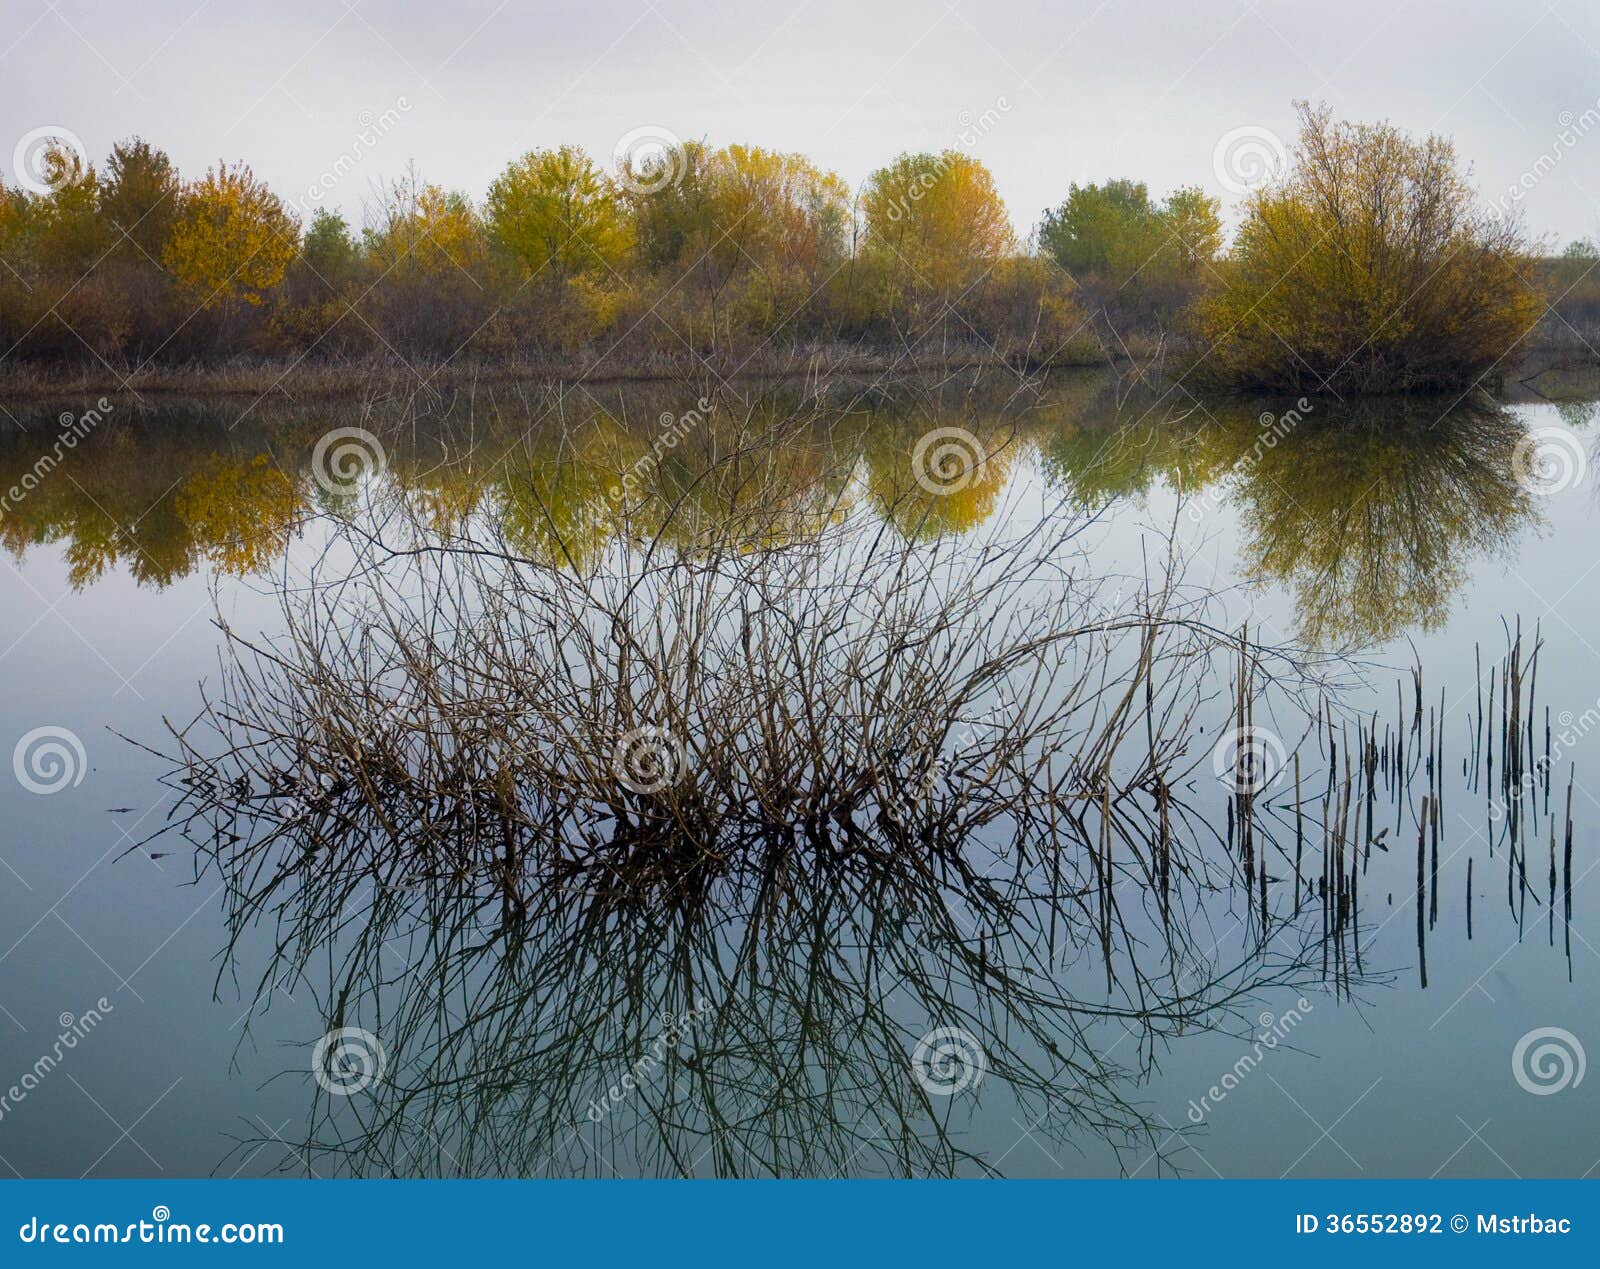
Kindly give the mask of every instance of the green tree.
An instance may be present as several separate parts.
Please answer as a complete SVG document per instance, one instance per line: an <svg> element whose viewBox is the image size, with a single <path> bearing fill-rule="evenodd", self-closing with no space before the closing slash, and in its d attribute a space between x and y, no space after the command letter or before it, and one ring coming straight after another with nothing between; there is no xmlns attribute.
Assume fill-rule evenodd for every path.
<svg viewBox="0 0 1600 1269"><path fill-rule="evenodd" d="M1040 245L1064 267L1075 274L1098 274L1124 281L1158 254L1166 239L1158 208L1151 201L1144 183L1119 178L1100 185L1071 185L1067 199L1058 207L1046 212L1040 229Z"/></svg>
<svg viewBox="0 0 1600 1269"><path fill-rule="evenodd" d="M303 236L301 244L301 259L312 275L334 289L353 272L359 260L360 250L350 233L348 225L342 216L326 208L321 208L314 215Z"/></svg>
<svg viewBox="0 0 1600 1269"><path fill-rule="evenodd" d="M1106 287L1144 292L1158 285L1191 280L1218 255L1223 238L1218 201L1191 187L1174 190L1162 204L1152 201L1144 183L1119 178L1100 185L1071 186L1066 201L1045 213L1039 232L1040 247L1079 279L1096 279Z"/></svg>
<svg viewBox="0 0 1600 1269"><path fill-rule="evenodd" d="M22 195L21 225L37 265L48 276L67 279L74 283L106 254L110 239L108 230L98 211L101 184L95 166L79 164L75 152L55 146L43 156L45 178L50 187L49 193L36 196Z"/></svg>
<svg viewBox="0 0 1600 1269"><path fill-rule="evenodd" d="M1562 250L1551 271L1557 292L1555 298L1560 307L1568 312L1580 306L1592 306L1597 280L1596 264L1600 261L1600 249L1593 240L1585 237L1573 240ZM1588 323L1580 317L1576 324L1580 327Z"/></svg>
<svg viewBox="0 0 1600 1269"><path fill-rule="evenodd" d="M713 182L707 171L712 152L699 141L689 141L643 164L627 163L620 176L630 194L639 255L645 266L654 269L692 262L714 241L716 212L712 199Z"/></svg>
<svg viewBox="0 0 1600 1269"><path fill-rule="evenodd" d="M168 156L138 137L115 144L107 163L107 178L98 190L99 212L116 235L116 252L130 258L160 262L179 211L180 193L179 177Z"/></svg>

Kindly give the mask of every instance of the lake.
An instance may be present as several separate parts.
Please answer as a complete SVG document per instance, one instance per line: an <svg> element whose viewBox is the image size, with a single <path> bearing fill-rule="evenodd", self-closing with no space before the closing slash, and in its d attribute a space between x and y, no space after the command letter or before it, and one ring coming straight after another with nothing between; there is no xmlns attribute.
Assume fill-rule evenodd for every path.
<svg viewBox="0 0 1600 1269"><path fill-rule="evenodd" d="M19 1176L456 1175L1585 1176L1600 1163L1589 1135L1600 1093L1582 1074L1596 1019L1599 668L1591 547L1600 523L1592 465L1600 392L1554 373L1499 399L1201 401L1087 373L1028 379L996 373L931 382L486 388L422 400L10 403L0 458L6 746L0 946L0 1164Z"/></svg>

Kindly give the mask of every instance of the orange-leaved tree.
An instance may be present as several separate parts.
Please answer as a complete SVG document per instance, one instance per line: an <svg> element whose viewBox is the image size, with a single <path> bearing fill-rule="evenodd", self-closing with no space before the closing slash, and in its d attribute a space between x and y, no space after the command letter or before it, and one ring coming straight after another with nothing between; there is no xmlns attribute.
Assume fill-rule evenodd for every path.
<svg viewBox="0 0 1600 1269"><path fill-rule="evenodd" d="M264 294L280 282L298 249L299 225L277 197L243 164L221 163L184 189L178 214L162 256L188 298L202 307L230 310L240 303L259 305Z"/></svg>

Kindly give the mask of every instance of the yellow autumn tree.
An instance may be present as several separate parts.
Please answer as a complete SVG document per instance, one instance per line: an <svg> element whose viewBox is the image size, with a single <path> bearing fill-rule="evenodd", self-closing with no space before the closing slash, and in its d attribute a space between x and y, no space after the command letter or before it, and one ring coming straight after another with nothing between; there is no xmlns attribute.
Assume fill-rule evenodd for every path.
<svg viewBox="0 0 1600 1269"><path fill-rule="evenodd" d="M414 170L390 187L376 222L364 230L363 266L372 278L358 304L363 324L384 332L383 338L394 345L451 357L488 326L494 316L500 279L494 268L483 221L466 195L421 180Z"/></svg>
<svg viewBox="0 0 1600 1269"><path fill-rule="evenodd" d="M731 145L715 154L710 165L712 218L719 231L714 248L730 260L739 259L755 267L812 269L842 254L848 213L848 190L840 176L820 169L803 156L742 145Z"/></svg>
<svg viewBox="0 0 1600 1269"><path fill-rule="evenodd" d="M205 308L230 307L236 303L259 304L264 293L280 283L298 248L298 223L266 185L256 179L248 165L221 163L185 189L177 218L162 257L183 290Z"/></svg>
<svg viewBox="0 0 1600 1269"><path fill-rule="evenodd" d="M475 279L487 255L487 244L482 224L468 199L459 192L445 190L437 184L424 183L413 173L393 185L383 208L383 223L375 230L368 230L368 250L383 273L395 268L442 274L456 269Z"/></svg>
<svg viewBox="0 0 1600 1269"><path fill-rule="evenodd" d="M904 154L869 177L861 201L868 252L885 259L902 287L944 293L961 288L993 262L1016 251L1016 240L1003 202L986 167L972 156L952 150L941 153Z"/></svg>
<svg viewBox="0 0 1600 1269"><path fill-rule="evenodd" d="M744 268L809 270L843 255L849 219L848 188L837 174L821 169L802 155L737 144L714 150L690 141L660 161L677 179L662 181L650 171L623 174L637 191L634 199L640 249L645 262L655 266L688 265L705 256L725 273Z"/></svg>
<svg viewBox="0 0 1600 1269"><path fill-rule="evenodd" d="M608 493L617 480L619 446L626 443L616 422L603 412L572 433L546 437L530 449L515 445L498 463L494 493L499 529L507 541L529 557L551 566L582 568L594 563L616 532L615 502Z"/></svg>
<svg viewBox="0 0 1600 1269"><path fill-rule="evenodd" d="M1522 339L1542 312L1519 224L1480 205L1451 142L1435 135L1418 141L1390 125L1335 122L1328 108L1301 102L1299 139L1284 177L1250 196L1231 255L1217 268L1218 283L1196 308L1205 353L1197 369L1225 386L1288 392L1373 392L1447 389L1466 386L1488 371Z"/></svg>
<svg viewBox="0 0 1600 1269"><path fill-rule="evenodd" d="M510 164L490 187L485 210L488 228L496 243L518 261L527 276L544 274L556 282L598 271L606 274L620 265L633 246L633 228L621 195L612 180L577 146L532 151Z"/></svg>

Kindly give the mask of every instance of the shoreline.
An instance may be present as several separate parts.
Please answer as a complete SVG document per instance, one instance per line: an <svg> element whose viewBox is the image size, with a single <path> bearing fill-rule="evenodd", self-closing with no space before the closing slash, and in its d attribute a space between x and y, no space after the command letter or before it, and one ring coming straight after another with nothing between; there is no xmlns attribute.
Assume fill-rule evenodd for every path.
<svg viewBox="0 0 1600 1269"><path fill-rule="evenodd" d="M897 377L999 370L1017 374L1070 370L1099 370L1134 364L1134 359L1084 350L1043 363L1004 357L986 349L965 347L924 357L891 350L811 349L767 356L727 357L722 365L713 359L688 357L607 367L580 359L411 362L393 360L306 364L286 359L226 363L217 366L130 368L79 366L71 369L24 365L0 369L0 402L50 400L74 396L277 397L291 400L348 398L372 393L406 395L492 385L519 384L549 387L629 384L652 385L818 379L868 376Z"/></svg>
<svg viewBox="0 0 1600 1269"><path fill-rule="evenodd" d="M578 360L404 362L393 360L310 364L283 359L236 361L215 366L151 368L0 366L0 402L32 405L100 397L125 400L274 400L302 405L367 397L383 400L510 386L557 388L678 385L700 391L709 383L789 383L808 380L880 379L887 382L933 376L998 373L1042 376L1066 373L1130 372L1159 384L1168 381L1160 340L1138 341L1134 351L1067 356L1043 363L1007 358L984 349L962 348L919 358L891 350L815 349L733 359L721 366L708 359L678 359L605 368ZM1575 338L1540 341L1497 374L1501 394L1511 399L1537 400L1544 394L1526 385L1546 375L1595 376L1600 387L1600 335L1594 344Z"/></svg>

